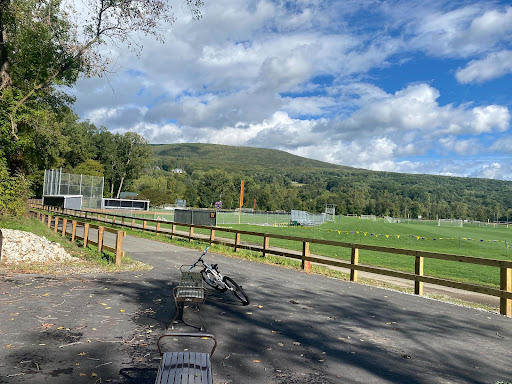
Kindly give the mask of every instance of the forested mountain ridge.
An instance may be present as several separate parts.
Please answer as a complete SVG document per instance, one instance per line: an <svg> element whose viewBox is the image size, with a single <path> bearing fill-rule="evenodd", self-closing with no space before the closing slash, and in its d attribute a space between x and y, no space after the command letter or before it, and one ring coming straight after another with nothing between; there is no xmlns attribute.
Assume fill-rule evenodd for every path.
<svg viewBox="0 0 512 384"><path fill-rule="evenodd" d="M388 215L397 217L454 218L484 220L506 220L512 216L512 182L499 180L371 171L336 165L304 158L281 151L268 149L208 144L168 144L164 145L152 145L154 155L153 163L176 182L182 182L190 187L197 183L198 195L182 192L188 188L181 187L183 199L186 195L199 206L206 207L222 197L224 208L236 208L240 179L244 179L246 183L246 207L255 207L262 210L297 209L320 212L324 211L326 204L337 204L337 213ZM176 168L185 169L186 175L176 175L166 172ZM211 189L208 199L200 194L208 184Z"/></svg>

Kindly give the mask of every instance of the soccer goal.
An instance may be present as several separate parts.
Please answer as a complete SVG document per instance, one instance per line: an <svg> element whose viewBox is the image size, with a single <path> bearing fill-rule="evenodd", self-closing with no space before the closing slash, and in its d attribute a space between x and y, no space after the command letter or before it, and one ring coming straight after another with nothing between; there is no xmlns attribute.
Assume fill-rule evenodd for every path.
<svg viewBox="0 0 512 384"><path fill-rule="evenodd" d="M444 226L459 227L463 227L463 220L457 219L438 219L438 226Z"/></svg>

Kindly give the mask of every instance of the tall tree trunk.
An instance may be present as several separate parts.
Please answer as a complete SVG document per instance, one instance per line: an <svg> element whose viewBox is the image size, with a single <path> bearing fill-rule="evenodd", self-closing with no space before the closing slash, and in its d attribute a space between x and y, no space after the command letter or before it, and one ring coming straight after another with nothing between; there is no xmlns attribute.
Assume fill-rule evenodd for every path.
<svg viewBox="0 0 512 384"><path fill-rule="evenodd" d="M119 198L122 188L125 177L124 174L121 178L120 183L116 197L117 198Z"/></svg>
<svg viewBox="0 0 512 384"><path fill-rule="evenodd" d="M9 7L10 0L0 0L0 92L11 85L11 81L9 61L6 45L7 43L7 35L4 29L3 17L5 17L6 12L8 5Z"/></svg>

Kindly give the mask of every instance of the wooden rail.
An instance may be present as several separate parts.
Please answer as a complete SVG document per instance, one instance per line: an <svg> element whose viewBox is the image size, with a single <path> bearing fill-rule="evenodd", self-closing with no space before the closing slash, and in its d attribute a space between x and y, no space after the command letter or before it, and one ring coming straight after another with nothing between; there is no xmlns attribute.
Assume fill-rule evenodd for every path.
<svg viewBox="0 0 512 384"><path fill-rule="evenodd" d="M62 217L48 213L42 213L38 211L30 209L29 211L30 215L47 224L50 229L53 223L54 232L58 234L59 226L59 222L62 218L62 227L61 232L63 237L70 236L72 243L77 239L83 240L83 247L85 248L89 244L97 246L98 253L105 249L115 254L115 265L121 265L121 260L124 253L122 250L122 242L126 232L103 226L99 226L84 222L75 220L71 220L71 231L68 232L68 220L66 217ZM105 245L104 238L104 232L116 234L115 247L112 247ZM89 232L91 228L97 230L97 240L95 241L90 239ZM77 235L77 227L83 227L83 236Z"/></svg>
<svg viewBox="0 0 512 384"><path fill-rule="evenodd" d="M358 281L358 271L362 271L414 281L415 294L423 296L423 284L428 283L498 297L500 301L500 313L512 318L512 261L464 256L458 255L352 243L315 239L239 230L227 228L168 222L154 219L136 218L120 215L48 207L32 204L31 206L46 210L77 217L100 221L134 229L169 235L172 238L177 237L208 242L212 244L220 244L234 247L235 253L241 249L260 252L265 256L269 254L299 260L303 269L310 270L310 262L326 265L350 269L350 280L354 282ZM500 284L499 289L481 285L428 276L424 275L424 262L426 258L481 265L499 268ZM359 265L359 250L396 254L414 257L414 273L410 273L383 268L364 265ZM309 249L311 244L318 244L351 249L351 262L311 256ZM297 242L303 244L301 253L289 250L270 247L270 239L279 239ZM262 237L261 245L242 243L241 235ZM235 237L234 241L228 239L216 237L216 232L234 233ZM208 230L210 235L194 234L194 228ZM176 230L177 225L190 228L187 234ZM163 223L171 225L170 230L160 228ZM136 219L143 224L135 224Z"/></svg>

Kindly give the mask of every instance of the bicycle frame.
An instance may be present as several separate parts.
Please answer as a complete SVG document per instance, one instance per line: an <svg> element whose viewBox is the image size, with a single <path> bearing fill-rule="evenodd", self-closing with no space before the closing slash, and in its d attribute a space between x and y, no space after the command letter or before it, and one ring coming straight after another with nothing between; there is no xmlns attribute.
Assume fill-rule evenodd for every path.
<svg viewBox="0 0 512 384"><path fill-rule="evenodd" d="M203 258L207 251L209 247L207 247L203 252L199 258L189 269L189 271L196 267L198 263L201 263L203 268L201 272L206 271L208 271L216 280L218 285L222 287L222 288L226 290L233 291L233 288L229 287L224 281L224 277L221 273L217 268L205 262L204 262Z"/></svg>

